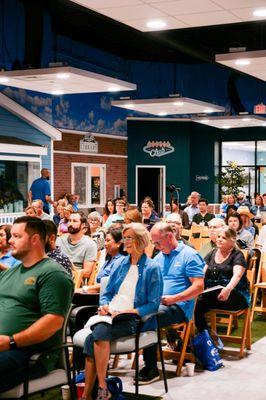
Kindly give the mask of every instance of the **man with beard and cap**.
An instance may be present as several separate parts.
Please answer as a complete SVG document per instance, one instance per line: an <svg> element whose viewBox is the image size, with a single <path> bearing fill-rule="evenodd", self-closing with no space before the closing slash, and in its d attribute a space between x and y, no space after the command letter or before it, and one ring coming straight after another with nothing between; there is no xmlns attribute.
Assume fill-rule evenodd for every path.
<svg viewBox="0 0 266 400"><path fill-rule="evenodd" d="M97 259L97 246L95 242L88 236L86 234L88 228L87 223L87 219L83 212L79 211L71 214L68 224L68 234L63 235L56 240L56 245L60 247L63 252L69 257L71 261L77 269L83 269L86 274L90 275Z"/></svg>
<svg viewBox="0 0 266 400"><path fill-rule="evenodd" d="M37 362L28 369L28 360L33 354L42 352L60 345L62 341L62 327L71 303L73 291L73 284L72 280L58 263L46 256L45 251L45 244L46 232L44 222L35 217L24 216L16 219L11 229L10 243L12 256L21 261L19 264L5 271L0 274L0 393L15 387L24 381L25 376L29 373L31 380L45 375L56 368L60 354L56 351L47 355L40 356Z"/></svg>

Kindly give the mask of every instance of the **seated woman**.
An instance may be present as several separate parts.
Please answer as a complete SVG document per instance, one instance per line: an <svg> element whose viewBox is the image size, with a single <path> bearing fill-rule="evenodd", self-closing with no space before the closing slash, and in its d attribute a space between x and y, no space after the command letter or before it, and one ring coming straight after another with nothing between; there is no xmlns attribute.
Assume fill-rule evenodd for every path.
<svg viewBox="0 0 266 400"><path fill-rule="evenodd" d="M11 225L1 225L0 228L0 272L10 268L13 268L22 263L18 260L12 256L10 249L9 240L11 237Z"/></svg>
<svg viewBox="0 0 266 400"><path fill-rule="evenodd" d="M223 286L223 289L214 290L200 295L196 304L195 315L195 323L198 330L202 331L208 327L205 315L209 310L213 309L236 310L248 308L250 301L249 284L246 275L247 264L241 251L236 248L236 231L228 227L223 227L218 235L216 243L217 248L208 253L205 259L206 264L205 269L205 289L219 285Z"/></svg>
<svg viewBox="0 0 266 400"><path fill-rule="evenodd" d="M148 197L147 197L142 201L141 206L142 222L146 227L149 231L156 222L160 221L160 219L154 209L154 204L152 200Z"/></svg>
<svg viewBox="0 0 266 400"><path fill-rule="evenodd" d="M144 254L145 247L149 244L149 236L144 226L139 223L130 223L123 231L123 236L124 250L129 254L126 258L117 263L111 274L106 290L101 298L98 313L101 316L109 316L113 317L125 313L131 313L141 317L157 311L159 306L162 292L162 278L159 265ZM106 400L110 398L105 381L109 359L110 351L110 341L126 336L133 335L136 331L136 319L130 319L128 320L118 321L114 320L112 324L100 322L91 327L92 333L87 337L84 347L84 352L86 359L84 400L92 400L91 393L97 375L99 384L97 400ZM148 329L155 328L155 326L151 326L151 322L147 322L144 327Z"/></svg>
<svg viewBox="0 0 266 400"><path fill-rule="evenodd" d="M104 212L102 216L102 224L104 225L107 220L109 216L115 213L115 203L113 199L108 199L106 203L104 208Z"/></svg>
<svg viewBox="0 0 266 400"><path fill-rule="evenodd" d="M88 222L90 229L90 234L91 238L96 242L97 248L98 251L103 249L104 248L105 238L105 230L104 232L102 228L101 230L101 224L102 218L100 214L96 211L94 211L89 213L88 218Z"/></svg>
<svg viewBox="0 0 266 400"><path fill-rule="evenodd" d="M68 233L68 224L70 217L70 216L73 212L74 211L72 205L68 204L67 206L63 207L63 213L64 217L60 220L58 227L58 235L60 236L64 234Z"/></svg>
<svg viewBox="0 0 266 400"><path fill-rule="evenodd" d="M255 205L251 206L250 211L254 216L255 221L260 222L261 220L261 212L266 212L266 208L264 205L263 198L258 193L255 198Z"/></svg>
<svg viewBox="0 0 266 400"><path fill-rule="evenodd" d="M109 276L114 267L119 263L126 257L123 253L122 234L122 229L120 228L111 227L107 232L105 240L106 258L105 262L101 268L96 278L96 285L87 286L87 293L98 293L100 290L100 282L102 278ZM84 293L84 289L76 289L75 293Z"/></svg>
<svg viewBox="0 0 266 400"><path fill-rule="evenodd" d="M243 222L239 213L234 211L232 211L228 216L226 219L226 224L237 233L237 237L236 240L237 246L241 249L252 250L254 246L254 238L250 232L243 228Z"/></svg>

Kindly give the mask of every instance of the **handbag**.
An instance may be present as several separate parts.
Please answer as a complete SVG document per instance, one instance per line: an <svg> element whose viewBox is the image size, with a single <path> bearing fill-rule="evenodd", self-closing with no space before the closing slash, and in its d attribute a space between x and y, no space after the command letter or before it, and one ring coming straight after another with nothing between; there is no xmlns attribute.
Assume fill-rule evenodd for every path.
<svg viewBox="0 0 266 400"><path fill-rule="evenodd" d="M112 395L111 398L113 400L126 400L125 396L123 394L123 389L122 380L118 377L107 377L106 380L108 390L111 394Z"/></svg>
<svg viewBox="0 0 266 400"><path fill-rule="evenodd" d="M217 335L217 346L215 345L211 336L210 335L209 331L205 329L192 339L192 350L196 357L203 366L206 369L210 371L215 371L223 366L222 360L219 354L219 350L222 350L223 346L221 339Z"/></svg>

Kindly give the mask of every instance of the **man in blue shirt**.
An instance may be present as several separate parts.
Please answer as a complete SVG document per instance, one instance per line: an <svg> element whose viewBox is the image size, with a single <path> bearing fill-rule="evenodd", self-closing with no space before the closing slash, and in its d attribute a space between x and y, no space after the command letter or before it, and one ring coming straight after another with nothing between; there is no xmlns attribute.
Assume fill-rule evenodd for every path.
<svg viewBox="0 0 266 400"><path fill-rule="evenodd" d="M177 240L171 226L166 223L160 222L155 224L151 231L152 240L155 246L160 252L154 259L160 265L164 283L163 294L159 310L160 314L160 326L165 327L172 324L190 320L193 315L195 298L204 290L204 274L203 270L205 263L199 254L192 248ZM159 372L157 368L156 345L143 350L143 354L145 366L140 372L139 380L139 384L147 384L159 379Z"/></svg>
<svg viewBox="0 0 266 400"><path fill-rule="evenodd" d="M53 202L51 198L51 193L50 186L49 182L50 172L47 168L43 168L41 171L41 177L33 181L28 194L29 203L30 205L33 200L38 200L38 199L42 200L43 204L43 211L48 214L50 213L49 207L49 203L53 204Z"/></svg>

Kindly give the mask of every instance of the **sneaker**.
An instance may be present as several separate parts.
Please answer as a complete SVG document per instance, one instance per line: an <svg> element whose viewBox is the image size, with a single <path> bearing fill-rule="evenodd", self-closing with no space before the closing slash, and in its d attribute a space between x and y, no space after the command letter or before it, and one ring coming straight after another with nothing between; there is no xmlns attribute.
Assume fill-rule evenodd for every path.
<svg viewBox="0 0 266 400"><path fill-rule="evenodd" d="M149 384L160 379L160 375L158 369L152 369L148 370L145 366L139 373L139 385L144 385Z"/></svg>

